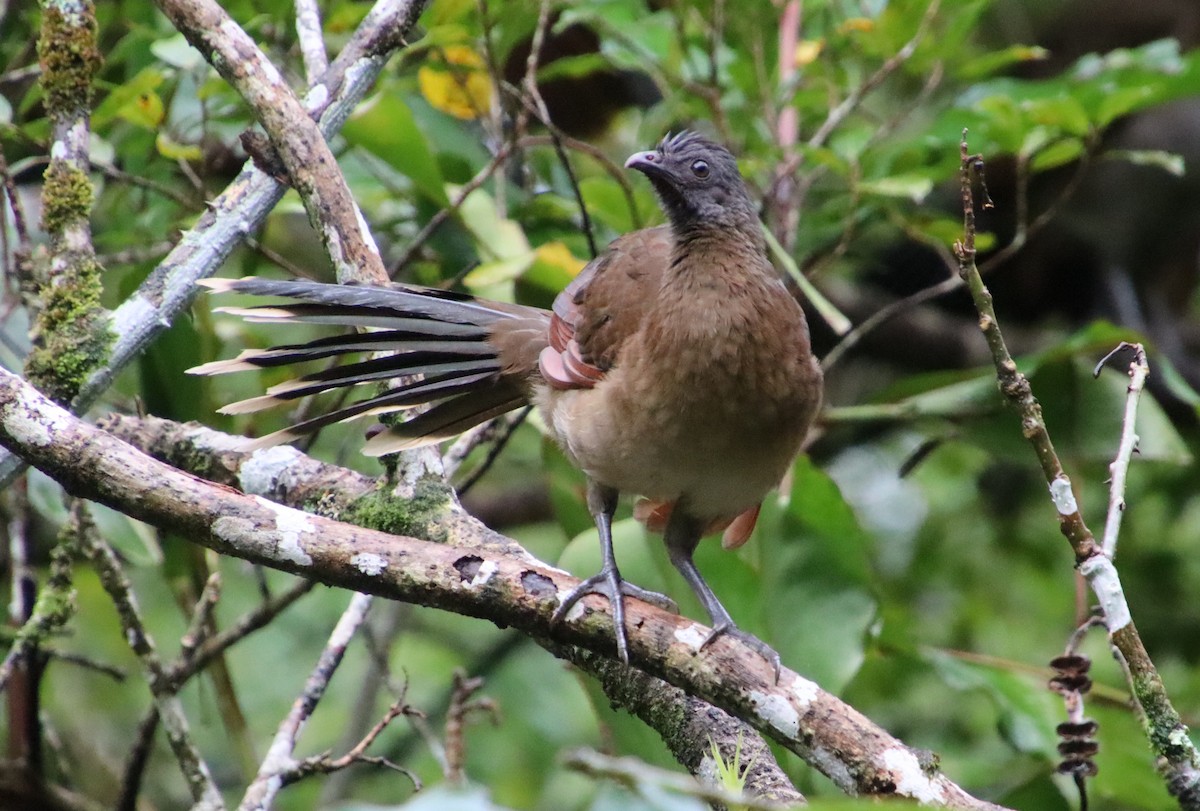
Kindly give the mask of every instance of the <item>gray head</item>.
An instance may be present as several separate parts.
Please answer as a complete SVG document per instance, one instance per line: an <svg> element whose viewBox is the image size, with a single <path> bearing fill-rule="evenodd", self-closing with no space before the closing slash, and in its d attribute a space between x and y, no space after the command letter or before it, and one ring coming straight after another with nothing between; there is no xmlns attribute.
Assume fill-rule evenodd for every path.
<svg viewBox="0 0 1200 811"><path fill-rule="evenodd" d="M750 197L733 156L726 148L693 132L686 131L665 137L655 150L636 153L629 158L625 165L646 175L652 183L664 210L676 231L683 234L711 228L722 229L751 227L758 230L757 209Z"/></svg>

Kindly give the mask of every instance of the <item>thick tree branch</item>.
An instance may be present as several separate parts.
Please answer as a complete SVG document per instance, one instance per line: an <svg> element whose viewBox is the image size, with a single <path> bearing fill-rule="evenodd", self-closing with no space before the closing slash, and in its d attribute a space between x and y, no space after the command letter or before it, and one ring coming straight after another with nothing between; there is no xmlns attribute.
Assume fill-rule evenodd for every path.
<svg viewBox="0 0 1200 811"><path fill-rule="evenodd" d="M78 496L99 501L142 521L166 527L211 549L338 586L485 619L526 633L609 654L613 647L611 617L603 600L589 597L558 626L549 622L559 596L578 581L522 554L505 553L496 542L466 548L363 529L302 512L201 480L153 459L54 405L19 377L0 370L0 441ZM805 759L850 794L907 796L932 805L979 809L995 807L973 797L938 771L935 761L911 749L812 682L785 668L777 681L771 666L739 640L723 637L699 652L709 630L700 624L632 600L627 607L631 658L639 668L735 715ZM473 521L457 522L463 535L470 535ZM492 534L476 528L480 541Z"/></svg>
<svg viewBox="0 0 1200 811"><path fill-rule="evenodd" d="M325 515L366 522L380 515L380 511L358 512L356 502L379 503L378 482L354 471L319 462L287 446L250 454L229 450L238 444L238 439L196 424L181 424L159 418L112 415L103 419L102 428L156 458L228 486L296 508L320 502ZM630 711L659 733L678 761L703 780L713 769L710 740L716 744L723 758L730 761L739 747L751 767L746 787L757 795L783 803L800 799L763 739L744 722L656 678L625 667L608 658L540 638L536 641L556 656L568 660L597 679L610 701ZM521 555L523 550L477 524L443 518L427 527L415 528L422 535L444 537L447 543L469 546L482 542Z"/></svg>

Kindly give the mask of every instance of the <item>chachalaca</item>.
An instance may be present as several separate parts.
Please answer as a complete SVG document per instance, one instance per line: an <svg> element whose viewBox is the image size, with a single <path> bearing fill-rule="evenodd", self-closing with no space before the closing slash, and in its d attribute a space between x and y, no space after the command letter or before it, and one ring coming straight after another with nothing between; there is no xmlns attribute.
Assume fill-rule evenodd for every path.
<svg viewBox="0 0 1200 811"><path fill-rule="evenodd" d="M778 653L737 626L692 562L700 537L724 529L727 548L744 543L754 526L761 500L779 481L795 457L822 399L822 374L810 347L806 318L767 258L757 212L730 151L700 136L686 131L628 159L626 166L649 177L670 223L620 236L556 297L551 311L412 286L355 286L249 278L201 282L217 290L285 297L291 302L232 311L258 321L319 323L371 329L267 350L246 350L236 359L206 364L193 371L206 374L285 365L359 352L393 353L318 371L273 387L264 396L226 406L224 413L246 413L329 389L401 378L394 388L256 440L253 448L289 441L337 421L433 403L431 407L368 440L364 453L381 455L436 442L532 401L539 408L549 432L588 479L587 502L600 533L603 568L564 596L554 615L559 621L584 594L604 594L611 605L619 657L629 662L622 599L626 594L672 609L671 600L622 580L614 556L610 529L620 490L644 496L635 513L653 529L662 530L669 557L702 603L714 626L704 645L724 633L746 641L779 670Z"/></svg>

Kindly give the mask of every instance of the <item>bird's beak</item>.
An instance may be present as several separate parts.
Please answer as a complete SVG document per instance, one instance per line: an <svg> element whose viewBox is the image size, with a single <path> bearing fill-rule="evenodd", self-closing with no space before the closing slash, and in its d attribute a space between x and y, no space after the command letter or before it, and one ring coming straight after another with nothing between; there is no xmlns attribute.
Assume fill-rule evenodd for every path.
<svg viewBox="0 0 1200 811"><path fill-rule="evenodd" d="M663 164L664 159L662 154L655 150L636 153L630 156L625 163L626 168L637 170L651 177L666 178L669 172Z"/></svg>

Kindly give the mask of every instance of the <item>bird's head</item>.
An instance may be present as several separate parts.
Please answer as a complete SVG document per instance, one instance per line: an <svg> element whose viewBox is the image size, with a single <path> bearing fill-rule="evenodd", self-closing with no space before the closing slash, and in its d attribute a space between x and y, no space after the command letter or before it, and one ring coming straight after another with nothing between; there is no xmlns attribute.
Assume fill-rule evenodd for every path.
<svg viewBox="0 0 1200 811"><path fill-rule="evenodd" d="M738 169L735 158L726 148L695 133L686 131L664 138L655 150L636 153L627 160L625 166L643 173L649 178L672 225L677 231L690 232L700 229L750 227L757 230L757 211Z"/></svg>

